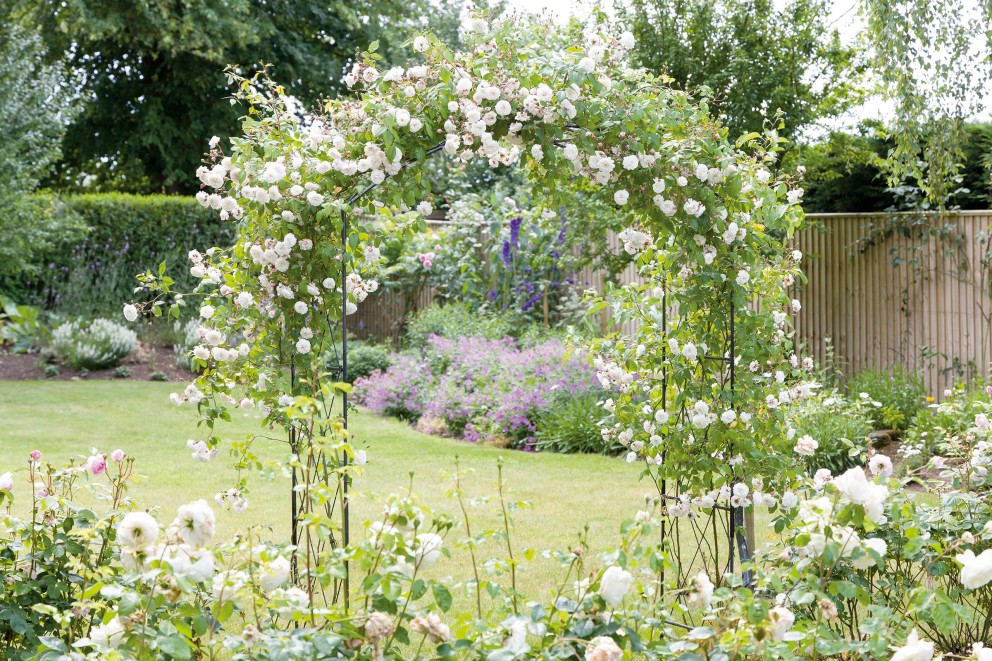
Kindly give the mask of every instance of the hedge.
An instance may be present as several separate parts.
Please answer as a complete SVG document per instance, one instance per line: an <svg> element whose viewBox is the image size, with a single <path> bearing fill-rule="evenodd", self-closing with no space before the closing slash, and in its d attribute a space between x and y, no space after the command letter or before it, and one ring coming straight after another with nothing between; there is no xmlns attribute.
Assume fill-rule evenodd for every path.
<svg viewBox="0 0 992 661"><path fill-rule="evenodd" d="M234 223L220 221L216 212L202 207L193 198L158 195L144 196L110 193L102 194L60 196L65 205L66 217L82 223L85 230L32 257L33 264L17 273L0 276L0 292L20 303L35 305L70 316L93 316L118 312L125 300L134 298L135 275L165 262L180 292L193 284L186 265L188 251L232 244L236 230Z"/></svg>

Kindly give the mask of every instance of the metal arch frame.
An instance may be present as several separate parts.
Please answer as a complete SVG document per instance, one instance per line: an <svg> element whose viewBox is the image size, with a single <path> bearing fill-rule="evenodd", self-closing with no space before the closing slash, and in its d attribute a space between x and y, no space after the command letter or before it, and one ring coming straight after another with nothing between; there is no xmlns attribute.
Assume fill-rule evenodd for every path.
<svg viewBox="0 0 992 661"><path fill-rule="evenodd" d="M341 276L340 290L342 298L341 309L341 351L339 372L341 381L347 381L347 341L348 325L346 280L348 275L346 255L349 230L348 209L341 209ZM729 573L733 573L735 543L738 556L743 564L751 558L745 530L744 508L716 504L713 508L728 512ZM736 390L736 341L735 334L736 312L735 304L732 298L730 304L730 356L702 356L706 359L725 361L729 363L731 397L732 407ZM342 540L345 548L350 544L350 513L349 503L350 477L345 470L342 486L341 514L342 518ZM295 547L298 540L299 514L296 496L296 470L294 467L291 502L292 518L291 540ZM388 174L382 183L369 183L365 188L351 196L346 203L349 208L390 178ZM350 602L350 567L346 560L343 593L345 606ZM342 420L344 428L348 429L348 393L342 393ZM663 333L668 335L667 290L663 295ZM439 143L425 152L425 158L444 150L444 143ZM743 573L743 584L750 586L753 580L749 569ZM662 376L663 390L667 398L667 369L663 368ZM290 441L293 452L297 451L295 431L290 430ZM563 147L570 143L562 140L553 140L554 146ZM662 485L662 498L676 498L664 492L665 484L663 480ZM566 124L565 129L582 129L576 124ZM295 368L291 367L291 383L295 383ZM346 469L350 463L346 454L342 464ZM664 539L666 528L662 521L662 538ZM663 348L663 358L667 352L667 348ZM404 167L411 166L409 161Z"/></svg>

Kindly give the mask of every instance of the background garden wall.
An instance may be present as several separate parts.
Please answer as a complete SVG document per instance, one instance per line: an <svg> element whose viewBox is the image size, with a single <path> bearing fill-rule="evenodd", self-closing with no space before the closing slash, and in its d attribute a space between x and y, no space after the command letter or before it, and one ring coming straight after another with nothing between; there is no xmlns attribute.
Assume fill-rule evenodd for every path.
<svg viewBox="0 0 992 661"><path fill-rule="evenodd" d="M796 237L796 246L803 251L807 284L797 284L795 295L803 305L796 319L797 333L819 361L826 361L831 350L846 373L872 368L886 370L898 364L922 373L929 391L939 398L941 391L961 378L988 373L992 354L992 254L989 241L992 211L964 211L937 222L909 214L809 214L810 227ZM358 337L392 341L400 336L404 315L429 305L433 297L429 289L406 290L383 288L374 305L362 305L355 317ZM578 286L604 290L604 273L588 267L576 275ZM631 282L636 276L633 265L621 274L621 282ZM608 239L613 250L619 253L621 244L613 234ZM603 310L601 322L606 329L608 314Z"/></svg>

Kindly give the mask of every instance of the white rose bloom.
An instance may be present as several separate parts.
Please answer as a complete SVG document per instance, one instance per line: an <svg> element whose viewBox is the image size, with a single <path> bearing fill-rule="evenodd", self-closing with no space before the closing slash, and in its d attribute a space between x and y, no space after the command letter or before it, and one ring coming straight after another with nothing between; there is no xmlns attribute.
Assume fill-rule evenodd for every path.
<svg viewBox="0 0 992 661"><path fill-rule="evenodd" d="M298 353L303 354L308 354L311 349L311 344L308 339L301 338L296 344L296 348Z"/></svg>
<svg viewBox="0 0 992 661"><path fill-rule="evenodd" d="M240 292L235 299L237 305L242 308L248 308L254 306L254 299L251 293L247 292Z"/></svg>
<svg viewBox="0 0 992 661"><path fill-rule="evenodd" d="M914 628L909 635L904 646L896 649L890 661L930 661L934 655L934 643L920 639L917 630Z"/></svg>
<svg viewBox="0 0 992 661"><path fill-rule="evenodd" d="M714 585L707 574L702 570L694 579L695 592L689 598L689 604L701 608L705 608L709 606L714 592Z"/></svg>
<svg viewBox="0 0 992 661"><path fill-rule="evenodd" d="M629 198L629 194L628 191L622 189L615 192L614 196L614 200L618 205L622 206L626 204Z"/></svg>
<svg viewBox="0 0 992 661"><path fill-rule="evenodd" d="M426 216L430 215L432 213L433 209L432 205L426 201L422 201L417 205L417 210L421 215Z"/></svg>
<svg viewBox="0 0 992 661"><path fill-rule="evenodd" d="M411 118L409 126L410 131L414 133L418 132L423 126L423 122L419 118L413 117L415 118Z"/></svg>
<svg viewBox="0 0 992 661"><path fill-rule="evenodd" d="M634 48L636 42L634 36L631 32L627 31L622 34L620 38L620 45L626 50L630 50Z"/></svg>
<svg viewBox="0 0 992 661"><path fill-rule="evenodd" d="M605 570L600 581L600 586L599 593L609 606L613 607L619 604L630 589L633 579L632 575L618 566L611 566Z"/></svg>
<svg viewBox="0 0 992 661"><path fill-rule="evenodd" d="M212 540L215 529L215 516L213 511L205 501L201 499L179 507L176 518L172 524L181 538L187 543L197 547L206 545Z"/></svg>
<svg viewBox="0 0 992 661"><path fill-rule="evenodd" d="M781 642L784 638L785 634L791 629L795 621L795 616L791 611L783 606L776 606L769 611L769 615L772 625L772 633L774 641Z"/></svg>
<svg viewBox="0 0 992 661"><path fill-rule="evenodd" d="M95 626L91 630L88 638L79 639L73 646L85 646L92 645L100 652L109 652L121 644L125 630L124 625L119 617L114 617L108 622Z"/></svg>
<svg viewBox="0 0 992 661"><path fill-rule="evenodd" d="M583 70L588 73L594 72L596 68L596 64L594 60L590 57L586 57L581 59L579 63L579 67Z"/></svg>
<svg viewBox="0 0 992 661"><path fill-rule="evenodd" d="M632 170L636 169L639 163L638 157L635 155L628 155L623 159L622 164L625 170Z"/></svg>
<svg viewBox="0 0 992 661"><path fill-rule="evenodd" d="M261 178L268 183L274 184L286 177L287 171L286 167L281 162L271 162L266 164L261 175Z"/></svg>
<svg viewBox="0 0 992 661"><path fill-rule="evenodd" d="M443 543L443 539L435 533L426 533L418 535L416 539L415 552L417 564L420 568L428 568L434 565L441 557L441 550Z"/></svg>
<svg viewBox="0 0 992 661"><path fill-rule="evenodd" d="M306 197L308 203L312 206L320 206L324 200L324 196L316 191L310 191Z"/></svg>
<svg viewBox="0 0 992 661"><path fill-rule="evenodd" d="M125 548L132 551L144 548L153 543L159 536L159 526L156 520L149 514L145 512L132 512L125 515L117 527L117 541Z"/></svg>
<svg viewBox="0 0 992 661"><path fill-rule="evenodd" d="M623 651L612 638L605 636L597 636L590 640L586 648L584 657L586 661L622 661L623 655Z"/></svg>
<svg viewBox="0 0 992 661"><path fill-rule="evenodd" d="M214 315L215 311L213 307L209 305L204 305L206 306L201 307L199 313L201 318L205 319L209 319Z"/></svg>
<svg viewBox="0 0 992 661"><path fill-rule="evenodd" d="M297 313L302 314L306 314L309 309L308 305L302 301L297 301L294 305L294 309Z"/></svg>
<svg viewBox="0 0 992 661"><path fill-rule="evenodd" d="M123 309L123 314L126 320L130 322L134 322L138 317L138 312L136 306L130 304L126 304Z"/></svg>
<svg viewBox="0 0 992 661"><path fill-rule="evenodd" d="M429 46L429 43L426 37L422 36L419 36L414 39L413 45L415 52L423 52L427 50Z"/></svg>
<svg viewBox="0 0 992 661"><path fill-rule="evenodd" d="M736 282L739 286L743 286L747 284L750 279L750 275L747 270L741 269L738 273L736 278Z"/></svg>
<svg viewBox="0 0 992 661"><path fill-rule="evenodd" d="M885 455L875 453L869 461L868 465L870 472L875 476L880 475L887 477L891 476L893 471L893 465L891 459Z"/></svg>
<svg viewBox="0 0 992 661"><path fill-rule="evenodd" d="M279 556L273 560L263 564L259 572L259 584L263 591L269 592L283 585L289 579L290 573L290 563L286 558Z"/></svg>
<svg viewBox="0 0 992 661"><path fill-rule="evenodd" d="M968 550L961 554L957 555L955 559L962 565L961 575L960 579L963 586L968 589L977 589L986 585L992 580L992 549L987 549L976 557L973 551Z"/></svg>
<svg viewBox="0 0 992 661"><path fill-rule="evenodd" d="M856 467L849 470L843 474L832 479L832 483L848 501L863 506L866 514L874 523L880 523L884 521L884 501L888 494L888 488L883 485L877 485L867 480L863 469ZM988 559L992 560L992 550Z"/></svg>
<svg viewBox="0 0 992 661"><path fill-rule="evenodd" d="M874 551L880 556L884 557L887 551L887 545L884 540L876 538L863 540L865 554L853 561L854 567L860 570L865 570L875 566L875 559L866 551L870 550Z"/></svg>
<svg viewBox="0 0 992 661"><path fill-rule="evenodd" d="M573 161L578 157L579 151L576 145L570 143L564 147L563 151L564 155L568 160Z"/></svg>

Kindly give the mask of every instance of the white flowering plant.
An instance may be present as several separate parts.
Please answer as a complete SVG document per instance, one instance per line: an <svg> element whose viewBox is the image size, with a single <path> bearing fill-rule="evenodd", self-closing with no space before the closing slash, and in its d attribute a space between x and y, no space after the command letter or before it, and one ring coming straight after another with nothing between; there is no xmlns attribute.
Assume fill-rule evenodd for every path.
<svg viewBox="0 0 992 661"><path fill-rule="evenodd" d="M70 321L60 325L52 332L51 347L60 358L73 368L93 370L114 367L137 349L137 335L133 330L107 319L99 318L88 322L83 320Z"/></svg>

